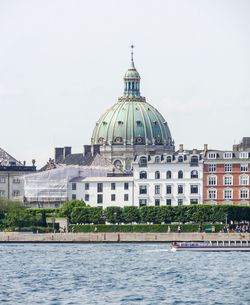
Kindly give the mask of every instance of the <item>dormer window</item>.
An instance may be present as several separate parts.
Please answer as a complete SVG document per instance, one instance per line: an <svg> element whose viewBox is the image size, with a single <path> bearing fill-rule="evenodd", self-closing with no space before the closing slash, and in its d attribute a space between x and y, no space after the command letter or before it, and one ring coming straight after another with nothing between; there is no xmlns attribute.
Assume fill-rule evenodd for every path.
<svg viewBox="0 0 250 305"><path fill-rule="evenodd" d="M178 162L181 163L183 162L183 156L179 156L178 158Z"/></svg>
<svg viewBox="0 0 250 305"><path fill-rule="evenodd" d="M157 156L155 158L155 163L160 163L160 158L161 157Z"/></svg>
<svg viewBox="0 0 250 305"><path fill-rule="evenodd" d="M208 159L216 159L216 153L209 153L208 155Z"/></svg>
<svg viewBox="0 0 250 305"><path fill-rule="evenodd" d="M240 158L248 158L248 152L240 152L239 157Z"/></svg>
<svg viewBox="0 0 250 305"><path fill-rule="evenodd" d="M166 162L169 163L171 163L172 159L172 157L171 156L167 156Z"/></svg>
<svg viewBox="0 0 250 305"><path fill-rule="evenodd" d="M225 154L224 152L223 158L226 159L232 159L232 153L230 152L226 152Z"/></svg>

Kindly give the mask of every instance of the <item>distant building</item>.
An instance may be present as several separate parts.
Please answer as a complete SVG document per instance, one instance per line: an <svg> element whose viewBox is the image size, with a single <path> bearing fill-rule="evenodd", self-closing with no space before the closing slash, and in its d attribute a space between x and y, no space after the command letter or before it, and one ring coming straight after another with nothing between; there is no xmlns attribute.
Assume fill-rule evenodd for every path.
<svg viewBox="0 0 250 305"><path fill-rule="evenodd" d="M32 160L33 166L26 166L25 162L22 163L18 161L1 148L0 149L0 198L13 199L23 201L24 192L23 191L23 180L22 175L36 172L35 160Z"/></svg>
<svg viewBox="0 0 250 305"><path fill-rule="evenodd" d="M175 206L179 205L200 204L203 202L203 151L195 149L191 150L184 150L182 144L178 152L160 155L146 156L137 156L136 160L132 163L134 175L134 187L135 205L139 206L150 205L158 206L165 205L170 205Z"/></svg>
<svg viewBox="0 0 250 305"><path fill-rule="evenodd" d="M248 205L250 201L249 199L250 187L249 183L250 175L250 148L248 138L243 138L243 142L238 145L234 145L232 151L224 150L226 151L216 150L206 150L204 158L204 203L215 204L233 204Z"/></svg>

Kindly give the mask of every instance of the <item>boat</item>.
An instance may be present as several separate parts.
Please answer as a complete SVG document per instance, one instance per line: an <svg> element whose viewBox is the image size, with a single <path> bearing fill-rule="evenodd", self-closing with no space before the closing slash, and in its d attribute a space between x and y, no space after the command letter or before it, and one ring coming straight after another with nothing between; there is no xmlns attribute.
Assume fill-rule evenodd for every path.
<svg viewBox="0 0 250 305"><path fill-rule="evenodd" d="M191 242L176 242L172 243L171 247L171 251L173 252L178 251L250 251L250 241L246 240L243 240L239 241L211 241L195 242L197 241Z"/></svg>

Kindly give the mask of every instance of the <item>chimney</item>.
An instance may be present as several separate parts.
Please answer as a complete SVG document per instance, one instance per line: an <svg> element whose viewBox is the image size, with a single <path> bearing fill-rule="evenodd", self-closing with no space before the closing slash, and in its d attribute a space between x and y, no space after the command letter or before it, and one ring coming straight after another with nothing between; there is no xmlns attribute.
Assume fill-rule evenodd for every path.
<svg viewBox="0 0 250 305"><path fill-rule="evenodd" d="M84 145L83 148L83 155L85 156L89 153L91 153L91 145Z"/></svg>
<svg viewBox="0 0 250 305"><path fill-rule="evenodd" d="M234 144L233 147L233 151L236 152L238 151L238 145Z"/></svg>
<svg viewBox="0 0 250 305"><path fill-rule="evenodd" d="M92 147L92 152L93 156L98 153L99 155L100 151L100 145L96 144L95 143Z"/></svg>
<svg viewBox="0 0 250 305"><path fill-rule="evenodd" d="M23 161L23 165L25 166L26 165L26 161Z"/></svg>
<svg viewBox="0 0 250 305"><path fill-rule="evenodd" d="M183 144L180 144L179 147L179 152L183 152Z"/></svg>
<svg viewBox="0 0 250 305"><path fill-rule="evenodd" d="M71 147L64 147L64 152L63 159L67 157L67 156L71 154Z"/></svg>
<svg viewBox="0 0 250 305"><path fill-rule="evenodd" d="M56 148L55 149L55 156L54 160L55 158L55 163L59 163L62 162L64 155L64 148L60 148L58 147Z"/></svg>

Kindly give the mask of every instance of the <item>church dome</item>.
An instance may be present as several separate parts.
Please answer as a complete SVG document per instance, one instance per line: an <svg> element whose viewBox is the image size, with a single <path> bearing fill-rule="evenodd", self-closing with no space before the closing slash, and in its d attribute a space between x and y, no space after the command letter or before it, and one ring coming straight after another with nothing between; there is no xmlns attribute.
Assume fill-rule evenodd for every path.
<svg viewBox="0 0 250 305"><path fill-rule="evenodd" d="M131 53L131 65L124 77L124 96L118 99L118 102L115 104L104 113L96 123L91 140L92 144L109 145L157 145L172 146L172 141L171 134L167 123L163 116L153 106L146 102L145 98L140 96L140 76L134 65L133 56L133 52Z"/></svg>

